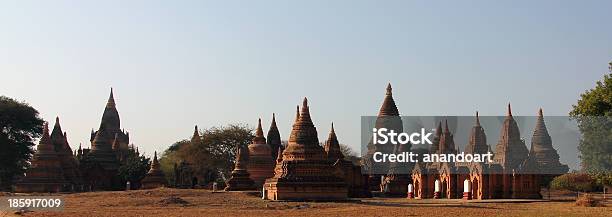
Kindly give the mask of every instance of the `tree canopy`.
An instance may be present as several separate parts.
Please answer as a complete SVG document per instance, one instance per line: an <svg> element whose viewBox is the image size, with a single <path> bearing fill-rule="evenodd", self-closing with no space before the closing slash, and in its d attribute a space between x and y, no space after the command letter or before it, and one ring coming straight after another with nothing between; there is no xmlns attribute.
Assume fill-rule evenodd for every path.
<svg viewBox="0 0 612 217"><path fill-rule="evenodd" d="M14 178L23 175L29 164L33 152L34 140L42 135L42 130L43 120L40 118L37 110L26 103L17 101L13 99L4 96L0 96L0 185L0 189L8 190L12 186Z"/></svg>
<svg viewBox="0 0 612 217"><path fill-rule="evenodd" d="M229 175L233 169L236 151L236 147L241 146L246 147L251 141L254 136L253 129L246 125L238 124L231 124L226 126L222 126L205 129L200 133L201 137L201 142L195 144L188 140L179 141L170 146L163 154L160 161L162 169L167 175L173 173L174 164L179 164L183 161L189 164L202 184L214 181L219 178L229 178ZM170 177L171 183L174 178Z"/></svg>
<svg viewBox="0 0 612 217"><path fill-rule="evenodd" d="M602 81L597 81L595 87L582 94L576 105L573 106L570 116L577 120L582 136L579 147L582 169L587 172L593 173L604 172L610 172L612 169L612 143L612 63L610 63L610 74L605 74Z"/></svg>

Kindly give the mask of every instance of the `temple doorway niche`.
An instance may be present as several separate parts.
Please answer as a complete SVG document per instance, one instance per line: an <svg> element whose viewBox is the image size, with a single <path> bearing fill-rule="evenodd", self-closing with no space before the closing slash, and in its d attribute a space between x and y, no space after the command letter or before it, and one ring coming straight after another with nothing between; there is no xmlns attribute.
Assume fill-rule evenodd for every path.
<svg viewBox="0 0 612 217"><path fill-rule="evenodd" d="M447 186L449 182L445 179L442 179L440 193L440 197L443 198L448 198L449 195L448 194L447 189L448 191L448 186Z"/></svg>
<svg viewBox="0 0 612 217"><path fill-rule="evenodd" d="M413 197L421 199L422 198L421 193L421 185L420 185L421 183L419 179L415 179L417 180L414 180L413 188L414 194L415 196Z"/></svg>
<svg viewBox="0 0 612 217"><path fill-rule="evenodd" d="M480 194L481 192L480 179L477 177L473 177L471 183L472 198L475 199L482 199Z"/></svg>

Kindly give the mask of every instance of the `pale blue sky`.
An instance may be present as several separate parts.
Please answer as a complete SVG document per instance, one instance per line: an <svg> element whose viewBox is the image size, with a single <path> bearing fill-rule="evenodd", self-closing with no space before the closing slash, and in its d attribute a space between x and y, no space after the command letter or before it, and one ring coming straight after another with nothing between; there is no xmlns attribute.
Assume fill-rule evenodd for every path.
<svg viewBox="0 0 612 217"><path fill-rule="evenodd" d="M484 115L504 115L507 101L511 101L516 115L535 115L538 108L543 107L546 115L566 115L581 93L589 88L607 72L607 64L612 58L612 1L215 1L1 1L0 6L0 94L26 101L38 109L45 120L52 120L58 114L74 148L81 142L88 147L89 131L98 126L110 87L114 87L123 127L130 132L132 141L148 154L163 150L173 142L191 136L194 123L204 128L222 124L241 122L253 125L262 116L267 131L272 112L276 112L282 138L287 139L296 106L304 96L309 97L313 119L319 131L319 140L326 139L331 120L335 122L340 142L350 144L358 151L361 115L376 115L384 95L386 83L392 81L396 101L402 115L472 115L476 109ZM498 139L490 138L492 144Z"/></svg>

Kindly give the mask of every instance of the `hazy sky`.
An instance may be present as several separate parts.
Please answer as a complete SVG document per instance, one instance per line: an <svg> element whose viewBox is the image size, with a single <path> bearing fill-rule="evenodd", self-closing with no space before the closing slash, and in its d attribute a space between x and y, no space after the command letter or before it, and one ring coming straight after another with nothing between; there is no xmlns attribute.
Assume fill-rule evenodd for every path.
<svg viewBox="0 0 612 217"><path fill-rule="evenodd" d="M52 121L58 115L74 149L81 142L88 148L90 130L98 126L111 87L115 88L115 96L123 127L130 132L132 141L148 154L164 150L171 143L191 136L195 123L203 128L230 123L256 124L257 118L262 117L267 131L272 112L276 112L282 139L287 140L296 105L307 95L320 140L325 140L333 120L340 142L350 144L358 151L361 115L376 115L383 98L387 82L392 82L396 101L402 115L472 115L476 109L483 115L503 115L509 100L516 115L535 115L539 107L543 107L546 115L566 115L581 93L603 77L612 58L612 1L311 1L1 1L0 9L0 94L25 101L38 109L45 120ZM498 138L490 138L490 143L495 143Z"/></svg>

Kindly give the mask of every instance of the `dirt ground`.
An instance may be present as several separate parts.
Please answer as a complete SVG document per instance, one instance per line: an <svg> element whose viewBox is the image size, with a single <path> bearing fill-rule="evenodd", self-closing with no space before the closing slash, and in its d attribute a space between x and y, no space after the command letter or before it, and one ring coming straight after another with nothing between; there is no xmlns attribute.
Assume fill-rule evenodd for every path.
<svg viewBox="0 0 612 217"><path fill-rule="evenodd" d="M487 201L466 203L460 200L409 200L402 198L373 198L340 202L278 202L264 201L252 193L242 192L226 192L216 193L206 190L176 189L163 188L152 190L142 190L123 192L98 192L58 195L64 198L66 206L63 211L48 212L36 211L22 213L6 212L0 212L0 217L17 216L258 216L262 217L267 216L376 216L485 216L612 216L612 207L576 207L573 202L537 202L503 203Z"/></svg>

